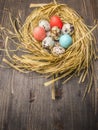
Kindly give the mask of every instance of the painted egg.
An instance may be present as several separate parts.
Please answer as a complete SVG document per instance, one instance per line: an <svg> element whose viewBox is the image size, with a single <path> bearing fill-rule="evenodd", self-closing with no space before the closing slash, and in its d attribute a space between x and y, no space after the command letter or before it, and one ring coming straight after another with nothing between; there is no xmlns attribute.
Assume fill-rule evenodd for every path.
<svg viewBox="0 0 98 130"><path fill-rule="evenodd" d="M56 16L52 16L50 19L50 25L51 27L56 26L60 28L61 29L62 29L63 23L61 19L59 18L61 17Z"/></svg>
<svg viewBox="0 0 98 130"><path fill-rule="evenodd" d="M46 49L51 49L54 45L55 43L51 37L46 37L42 42L42 47Z"/></svg>
<svg viewBox="0 0 98 130"><path fill-rule="evenodd" d="M74 28L73 24L69 23L65 23L67 24L64 24L62 28L62 32L63 34L67 34L72 35L74 32Z"/></svg>
<svg viewBox="0 0 98 130"><path fill-rule="evenodd" d="M42 27L47 31L51 30L50 29L50 23L46 20L40 20L39 22L39 26Z"/></svg>
<svg viewBox="0 0 98 130"><path fill-rule="evenodd" d="M53 47L52 51L53 55L59 55L65 53L65 49L63 47L59 46L54 46L56 47Z"/></svg>
<svg viewBox="0 0 98 130"><path fill-rule="evenodd" d="M51 33L51 37L55 40L59 40L61 30L56 26L54 26L53 28L52 26Z"/></svg>
<svg viewBox="0 0 98 130"><path fill-rule="evenodd" d="M44 28L40 27L36 27L35 29L34 27L33 34L34 38L38 41L42 41L46 36L46 33Z"/></svg>
<svg viewBox="0 0 98 130"><path fill-rule="evenodd" d="M65 34L61 36L59 41L60 45L64 48L68 48L72 43L72 37L70 36L71 35Z"/></svg>

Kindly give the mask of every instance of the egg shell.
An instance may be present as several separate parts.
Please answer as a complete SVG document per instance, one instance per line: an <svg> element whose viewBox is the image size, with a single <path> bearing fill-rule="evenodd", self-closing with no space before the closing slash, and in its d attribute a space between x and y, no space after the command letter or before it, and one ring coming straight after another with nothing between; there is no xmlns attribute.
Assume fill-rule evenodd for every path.
<svg viewBox="0 0 98 130"><path fill-rule="evenodd" d="M66 34L65 34L61 36L59 42L61 47L62 46L64 48L68 48L72 43L72 37L70 35Z"/></svg>
<svg viewBox="0 0 98 130"><path fill-rule="evenodd" d="M67 34L72 35L74 32L74 28L73 24L69 23L65 23L62 28L62 32L63 34Z"/></svg>
<svg viewBox="0 0 98 130"><path fill-rule="evenodd" d="M50 25L51 27L56 26L60 28L61 29L62 29L63 23L59 16L52 16L50 19Z"/></svg>
<svg viewBox="0 0 98 130"><path fill-rule="evenodd" d="M44 31L49 31L50 29L50 23L46 20L44 19L39 21L39 26L44 28L46 30Z"/></svg>
<svg viewBox="0 0 98 130"><path fill-rule="evenodd" d="M51 37L51 32L49 31L46 33L47 37Z"/></svg>
<svg viewBox="0 0 98 130"><path fill-rule="evenodd" d="M33 31L33 35L34 37L37 41L41 41L46 37L46 33L44 28L40 27L35 27Z"/></svg>
<svg viewBox="0 0 98 130"><path fill-rule="evenodd" d="M58 26L53 26L55 27L52 27L51 32L51 36L54 40L58 41L56 40L59 40L60 34L61 32L60 28L56 27Z"/></svg>
<svg viewBox="0 0 98 130"><path fill-rule="evenodd" d="M65 49L63 47L59 46L54 46L56 47L53 47L52 51L53 55L60 55L64 53L65 53Z"/></svg>
<svg viewBox="0 0 98 130"><path fill-rule="evenodd" d="M43 41L42 42L42 47L46 49L51 49L54 45L55 44L54 40L50 37L45 37Z"/></svg>

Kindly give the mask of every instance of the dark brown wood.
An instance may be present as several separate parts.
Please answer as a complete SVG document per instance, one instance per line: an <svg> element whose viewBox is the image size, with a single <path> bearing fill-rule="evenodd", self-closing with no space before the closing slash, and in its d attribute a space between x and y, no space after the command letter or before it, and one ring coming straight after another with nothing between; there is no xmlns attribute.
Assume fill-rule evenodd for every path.
<svg viewBox="0 0 98 130"><path fill-rule="evenodd" d="M63 90L62 91L62 96L63 97L58 100L54 100L56 101L51 100L51 86L45 88L43 84L48 80L36 73L24 74L20 73L15 70L11 69L6 69L0 68L0 130L98 130L98 94L98 84L97 79L95 79L95 83L91 92L86 98L83 102L82 100L82 96L85 88L86 82L83 84L78 85L78 78L74 78L70 81L62 86ZM32 10L32 9L29 8L29 4L33 2L34 3L52 2L49 0L45 1L45 0L36 1L36 0L0 0L0 23L4 26L12 28L11 27L9 22L8 13L7 9L8 10L12 13L12 15L17 17L19 12L22 18L22 22L24 22L26 18ZM67 4L74 9L85 19L86 23L92 25L94 19L98 19L98 1L96 0L62 0L59 2ZM98 74L98 60L95 64L95 72L97 76ZM97 29L94 33L98 42L98 31ZM4 55L4 53L1 54Z"/></svg>

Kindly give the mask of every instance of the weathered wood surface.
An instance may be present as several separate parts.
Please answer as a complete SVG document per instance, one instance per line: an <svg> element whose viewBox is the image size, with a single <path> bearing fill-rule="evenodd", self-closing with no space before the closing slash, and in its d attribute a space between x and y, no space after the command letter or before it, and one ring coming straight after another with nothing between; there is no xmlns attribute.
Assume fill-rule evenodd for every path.
<svg viewBox="0 0 98 130"><path fill-rule="evenodd" d="M20 73L15 70L11 69L6 69L0 68L0 130L98 130L98 103L97 105L98 99L97 93L98 91L98 83L96 78L95 80L95 84L91 92L87 97L85 101L81 101L85 86L85 83L80 85L79 85L77 81L79 79L75 78L74 78L69 82L68 83L63 85L63 94L61 99L55 101L51 100L51 86L49 87L44 87L43 84L47 80L44 78L39 76L39 74L33 73L27 75ZM29 8L29 4L33 2L33 3L50 2L50 0L44 1L46 0L24 0L0 0L0 22L3 26L10 27L9 21L8 18L8 9L14 16L18 17L18 13L19 11L22 17L22 21L24 22L25 18L28 16L32 9ZM85 19L86 23L92 25L94 19L98 19L98 0L61 0L62 3L66 3L71 7L73 8ZM96 62L95 64L96 72L95 70L97 76L98 74L98 62ZM35 99L34 100L31 104L30 102L30 93L32 93L32 99ZM98 30L94 31L98 42ZM0 46L3 46L1 42ZM4 53L0 53L2 55L4 55Z"/></svg>

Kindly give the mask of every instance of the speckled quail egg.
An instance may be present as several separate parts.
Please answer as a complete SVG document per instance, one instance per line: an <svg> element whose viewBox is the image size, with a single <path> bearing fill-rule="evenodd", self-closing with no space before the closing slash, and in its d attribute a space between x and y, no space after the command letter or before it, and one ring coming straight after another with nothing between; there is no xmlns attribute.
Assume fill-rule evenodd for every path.
<svg viewBox="0 0 98 130"><path fill-rule="evenodd" d="M63 47L59 46L55 46L54 48L53 46L52 53L53 55L57 56L64 53L65 51L65 49Z"/></svg>
<svg viewBox="0 0 98 130"><path fill-rule="evenodd" d="M50 29L50 24L47 20L43 19L45 20L40 20L39 22L39 26L42 27L47 31L51 30Z"/></svg>
<svg viewBox="0 0 98 130"><path fill-rule="evenodd" d="M60 35L61 31L57 26L53 26L55 27L52 27L51 32L51 37L55 40L59 40L59 38L61 34Z"/></svg>
<svg viewBox="0 0 98 130"><path fill-rule="evenodd" d="M49 31L45 34L49 37L51 37L51 31Z"/></svg>
<svg viewBox="0 0 98 130"><path fill-rule="evenodd" d="M42 47L45 49L51 49L54 45L55 44L54 40L50 37L46 37L42 42Z"/></svg>
<svg viewBox="0 0 98 130"><path fill-rule="evenodd" d="M69 23L65 23L67 24L64 24L62 28L62 32L63 34L67 34L72 35L74 32L74 28L73 24Z"/></svg>

